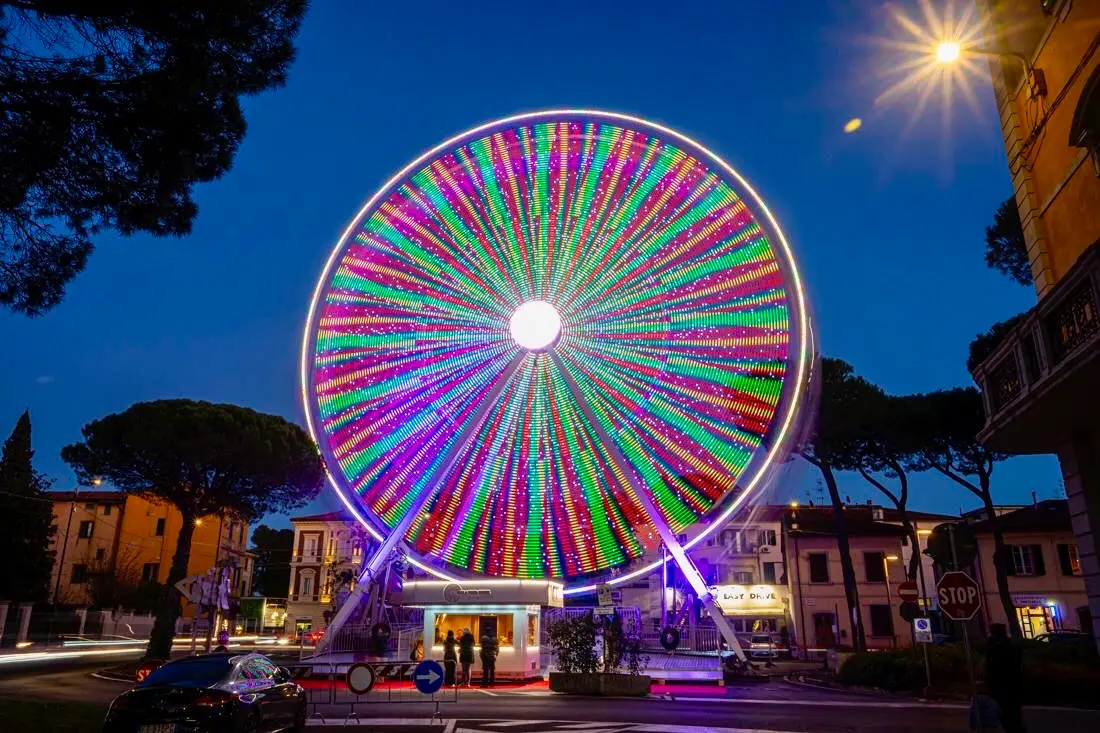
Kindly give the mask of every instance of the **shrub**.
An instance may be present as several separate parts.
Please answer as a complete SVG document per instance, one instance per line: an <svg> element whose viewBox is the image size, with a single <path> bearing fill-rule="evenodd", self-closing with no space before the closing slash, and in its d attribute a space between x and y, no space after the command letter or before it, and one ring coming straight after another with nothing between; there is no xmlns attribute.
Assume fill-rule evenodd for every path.
<svg viewBox="0 0 1100 733"><path fill-rule="evenodd" d="M596 643L596 627L591 616L560 617L547 625L547 637L558 671L566 673L592 674L597 671L598 659L595 647Z"/></svg>

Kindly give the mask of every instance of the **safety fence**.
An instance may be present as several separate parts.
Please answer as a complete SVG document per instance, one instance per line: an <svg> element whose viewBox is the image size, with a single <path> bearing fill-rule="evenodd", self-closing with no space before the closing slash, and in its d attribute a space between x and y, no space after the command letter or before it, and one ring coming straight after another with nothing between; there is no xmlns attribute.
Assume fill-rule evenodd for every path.
<svg viewBox="0 0 1100 733"><path fill-rule="evenodd" d="M442 718L441 705L458 702L460 689L453 685L443 686L436 670L420 668L420 680L416 680L418 662L360 662L348 664L314 664L307 668L290 668L298 683L307 693L310 719L319 719L322 723L341 721L345 724L357 723L360 718L378 717L377 713L371 713L371 706L388 705L407 705L409 717ZM418 682L431 688L438 688L435 692L426 693L417 688ZM439 662L439 671L444 666Z"/></svg>

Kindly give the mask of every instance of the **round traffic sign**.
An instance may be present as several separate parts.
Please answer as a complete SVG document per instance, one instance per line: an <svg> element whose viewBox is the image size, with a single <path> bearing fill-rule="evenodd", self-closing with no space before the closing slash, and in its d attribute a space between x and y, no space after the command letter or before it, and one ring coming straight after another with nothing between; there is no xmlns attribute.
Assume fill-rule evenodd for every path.
<svg viewBox="0 0 1100 733"><path fill-rule="evenodd" d="M348 668L346 680L347 686L351 692L357 695L363 695L370 692L375 682L375 675L373 670L369 664L363 663L355 663Z"/></svg>
<svg viewBox="0 0 1100 733"><path fill-rule="evenodd" d="M904 581L898 585L897 592L898 596L902 601L909 602L917 601L920 596L919 590L915 581Z"/></svg>
<svg viewBox="0 0 1100 733"><path fill-rule="evenodd" d="M920 608L916 603L909 601L905 601L900 604L899 612L903 620L910 623L920 615Z"/></svg>
<svg viewBox="0 0 1100 733"><path fill-rule="evenodd" d="M978 585L967 573L960 571L953 571L944 574L937 584L937 594L940 608L943 613L953 620L964 621L971 619L977 612L982 605L980 589Z"/></svg>
<svg viewBox="0 0 1100 733"><path fill-rule="evenodd" d="M439 691L443 684L444 676L444 671L440 664L434 660L426 659L417 664L414 670L413 677L414 684L417 690L424 694L433 694Z"/></svg>

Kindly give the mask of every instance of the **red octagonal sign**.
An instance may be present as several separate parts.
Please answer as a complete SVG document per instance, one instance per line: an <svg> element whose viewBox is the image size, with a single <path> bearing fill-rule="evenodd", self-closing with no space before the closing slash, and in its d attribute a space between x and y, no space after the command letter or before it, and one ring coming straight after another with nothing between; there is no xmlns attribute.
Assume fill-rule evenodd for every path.
<svg viewBox="0 0 1100 733"><path fill-rule="evenodd" d="M971 619L982 606L980 587L967 573L959 571L952 571L944 574L937 583L937 592L940 610L951 619L959 621L965 621Z"/></svg>

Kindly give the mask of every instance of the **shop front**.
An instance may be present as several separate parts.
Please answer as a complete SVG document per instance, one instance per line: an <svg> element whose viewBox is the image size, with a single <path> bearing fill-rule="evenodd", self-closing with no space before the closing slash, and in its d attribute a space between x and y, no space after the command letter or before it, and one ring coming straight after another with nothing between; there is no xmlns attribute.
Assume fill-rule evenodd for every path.
<svg viewBox="0 0 1100 733"><path fill-rule="evenodd" d="M1061 606L1056 599L1045 596L1013 594L1013 603L1023 636L1027 639L1033 639L1042 634L1056 631L1062 629L1065 610Z"/></svg>
<svg viewBox="0 0 1100 733"><path fill-rule="evenodd" d="M541 611L546 607L559 608L563 606L563 585L550 581L493 579L489 580L456 582L442 581L406 581L400 596L400 603L407 607L422 608L424 612L424 639L431 641L430 647L426 646L426 656L441 661L444 651L443 642L450 630L458 640L467 629L475 638L474 676L481 672L477 651L484 636L495 637L499 648L496 666L496 677L504 679L527 679L541 676L539 639Z"/></svg>

